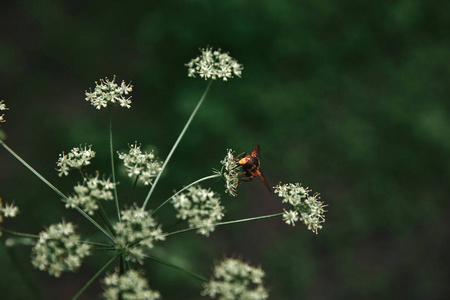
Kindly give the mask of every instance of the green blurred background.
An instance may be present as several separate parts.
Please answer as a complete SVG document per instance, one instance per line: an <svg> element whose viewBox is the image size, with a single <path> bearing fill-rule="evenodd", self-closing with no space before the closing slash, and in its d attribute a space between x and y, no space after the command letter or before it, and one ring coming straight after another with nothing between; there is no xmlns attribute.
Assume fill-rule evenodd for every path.
<svg viewBox="0 0 450 300"><path fill-rule="evenodd" d="M450 1L358 1L353 0L257 1L32 1L3 1L0 7L0 97L9 106L2 128L8 136L6 143L60 189L68 194L79 179L76 174L60 179L55 170L58 154L80 144L92 144L97 156L90 171L110 172L108 149L108 115L106 110L97 111L84 100L84 91L95 86L94 81L115 75L134 84L132 109L113 109L114 144L117 150L126 151L127 144L137 141L165 158L206 86L204 80L188 78L184 64L199 54L198 48L209 45L222 48L244 65L243 78L214 83L206 100L176 152L150 203L153 208L176 190L218 168L227 148L249 153L258 142L262 150L262 169L271 184L299 182L320 193L329 206L324 227L317 236L300 224L292 228L276 219L217 228L210 239L190 233L172 237L154 249L154 255L209 277L213 262L226 256L240 256L253 265L260 264L267 274L266 284L273 299L444 299L449 293L449 197L450 109L449 105L450 51ZM94 240L102 240L102 236L93 236L94 228L75 212L66 210L56 195L3 149L0 149L0 195L4 201L13 201L22 208L19 217L1 224L15 230L38 234L44 227L63 219L79 224L78 231ZM0 290L2 299L70 299L110 257L101 253L89 258L78 272L55 279L31 268L28 245L5 249L3 236L0 248ZM238 198L227 197L219 180L204 183L222 194L222 200L227 209L225 221L279 212L284 208L278 197L269 194L260 180L240 185ZM176 271L149 261L143 267L153 289L159 289L165 299L200 299L201 283ZM120 176L119 198L126 205L132 184L126 176ZM167 207L157 216L164 225L175 221L173 208ZM102 290L97 282L85 292L82 299L97 299ZM142 186L135 197L140 204L148 191Z"/></svg>

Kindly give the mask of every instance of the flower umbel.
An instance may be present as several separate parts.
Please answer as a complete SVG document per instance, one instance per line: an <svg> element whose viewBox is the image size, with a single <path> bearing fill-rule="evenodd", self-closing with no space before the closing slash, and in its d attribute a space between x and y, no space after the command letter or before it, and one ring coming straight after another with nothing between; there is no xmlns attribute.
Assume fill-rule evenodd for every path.
<svg viewBox="0 0 450 300"><path fill-rule="evenodd" d="M224 159L219 162L222 164L222 168L220 172L219 172L222 177L225 181L225 188L226 188L225 192L230 194L232 196L237 196L236 189L239 178L238 177L238 172L236 168L238 165L234 157L234 151L228 148L227 153L227 154Z"/></svg>
<svg viewBox="0 0 450 300"><path fill-rule="evenodd" d="M111 82L108 78L100 79L100 85L97 81L95 82L96 86L93 92L91 90L85 92L86 97L85 100L90 102L95 108L99 110L103 107L107 107L109 103L118 104L122 107L131 108L131 96L125 99L124 95L128 95L132 90L133 86L129 83L127 84L123 80L120 86L115 83L115 75Z"/></svg>
<svg viewBox="0 0 450 300"><path fill-rule="evenodd" d="M154 242L165 240L165 237L159 224L152 218L148 212L143 210L135 205L134 207L121 211L121 221L113 225L113 227L116 233L117 245L116 247L120 250L125 252L127 260L142 262L144 256L148 250L154 247Z"/></svg>
<svg viewBox="0 0 450 300"><path fill-rule="evenodd" d="M188 63L184 65L188 67L188 77L196 77L195 75L197 74L206 80L209 79L213 79L222 78L225 82L229 78L233 78L234 76L241 77L243 66L240 64L233 58L228 55L228 53L222 53L222 49L214 50L210 46L205 49L201 49L202 54L194 59L193 59Z"/></svg>
<svg viewBox="0 0 450 300"><path fill-rule="evenodd" d="M99 174L97 173L95 177L89 177L85 178L82 184L79 184L74 187L75 195L68 197L68 201L66 203L66 208L73 208L77 206L81 208L86 212L91 215L93 215L95 210L99 209L98 201L103 200L114 200L113 191L115 184L108 178L99 179Z"/></svg>
<svg viewBox="0 0 450 300"><path fill-rule="evenodd" d="M152 181L161 171L162 162L156 159L153 151L149 153L140 151L141 145L138 146L136 141L134 145L129 145L130 149L128 154L118 152L119 159L123 160L124 166L126 167L129 177L135 176L139 176L139 180L143 182L145 185L149 185Z"/></svg>
<svg viewBox="0 0 450 300"><path fill-rule="evenodd" d="M79 169L83 166L90 165L90 160L94 157L96 153L91 149L91 146L87 147L85 144L84 149L80 144L80 147L76 147L71 150L66 156L64 152L60 154L57 163L58 168L56 170L60 173L58 174L61 178L64 174L66 177L71 169Z"/></svg>
<svg viewBox="0 0 450 300"><path fill-rule="evenodd" d="M32 249L32 264L40 270L46 270L51 276L59 277L63 271L74 271L81 266L82 258L90 254L90 245L80 242L80 237L75 232L73 223L66 223L62 223L50 225L50 226L47 230L40 233L40 237Z"/></svg>
<svg viewBox="0 0 450 300"><path fill-rule="evenodd" d="M199 228L197 232L208 237L210 233L214 231L216 223L222 219L224 215L224 207L220 205L220 199L219 195L208 189L203 189L199 186L195 187L189 187L187 192L177 195L172 198L172 203L177 211L178 212L177 217L188 222L190 228Z"/></svg>
<svg viewBox="0 0 450 300"><path fill-rule="evenodd" d="M210 282L204 284L204 288L203 295L214 298L218 297L219 300L249 299L254 300L268 299L268 294L262 284L265 275L264 271L260 268L253 267L239 260L228 258L215 266L212 278Z"/></svg>
<svg viewBox="0 0 450 300"><path fill-rule="evenodd" d="M292 209L283 213L283 219L286 223L286 224L295 226L295 222L299 220L309 227L307 228L317 234L318 230L322 228L321 223L325 222L324 211L325 206L323 202L319 201L320 197L318 192L311 196L308 188L303 188L299 182L294 184L290 183L291 184L277 185L274 191L278 196L283 198L282 202L290 204Z"/></svg>
<svg viewBox="0 0 450 300"><path fill-rule="evenodd" d="M146 279L140 276L139 272L132 269L121 275L117 272L108 275L103 279L104 289L103 298L107 300L119 300L117 299L130 300L142 299L149 300L155 300L160 299L160 292L149 289L148 283Z"/></svg>

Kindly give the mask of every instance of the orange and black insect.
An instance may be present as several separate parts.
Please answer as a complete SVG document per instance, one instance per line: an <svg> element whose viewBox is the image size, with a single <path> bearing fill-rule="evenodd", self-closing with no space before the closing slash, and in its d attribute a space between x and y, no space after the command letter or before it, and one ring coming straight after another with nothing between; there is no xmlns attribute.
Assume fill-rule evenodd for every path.
<svg viewBox="0 0 450 300"><path fill-rule="evenodd" d="M261 163L260 162L260 148L259 143L253 150L250 154L244 152L235 157L235 159L238 164L235 168L242 166L244 172L237 174L240 175L245 175L246 177L239 179L237 185L242 182L251 182L253 177L259 176L270 192L272 191L267 181L263 175L260 170Z"/></svg>

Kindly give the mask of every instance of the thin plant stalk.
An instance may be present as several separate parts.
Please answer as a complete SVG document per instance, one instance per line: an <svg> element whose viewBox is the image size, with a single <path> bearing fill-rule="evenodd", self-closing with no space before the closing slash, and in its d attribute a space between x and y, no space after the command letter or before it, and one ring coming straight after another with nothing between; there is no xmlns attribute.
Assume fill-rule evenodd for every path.
<svg viewBox="0 0 450 300"><path fill-rule="evenodd" d="M212 83L212 80L210 80L203 94L194 110L191 115L182 131L179 136L168 155L164 162L162 167L153 184L143 204L142 209L144 210L157 184L171 157L176 149L178 145L188 128L193 119L204 100L209 90Z"/></svg>
<svg viewBox="0 0 450 300"><path fill-rule="evenodd" d="M109 261L92 277L83 287L72 299L72 300L76 300L93 282L95 280L103 273L114 260L118 258L121 254L118 254Z"/></svg>
<svg viewBox="0 0 450 300"><path fill-rule="evenodd" d="M35 175L55 192L62 198L63 198L63 202L67 202L69 200L66 195L65 195L58 189L47 180L39 173L33 168L17 154L10 148L1 140L0 139L0 144L8 151ZM74 205L73 207L81 214L87 219L102 232L112 241L115 241L114 237L113 237L87 214L80 208L79 207Z"/></svg>
<svg viewBox="0 0 450 300"><path fill-rule="evenodd" d="M162 264L170 267L174 269L190 276L194 278L204 282L208 282L209 280L206 278L200 275L173 264L153 256L144 256L147 258Z"/></svg>
<svg viewBox="0 0 450 300"><path fill-rule="evenodd" d="M190 184L177 192L167 199L152 212L150 213L150 217L151 216L158 210L171 200L171 199L179 194L190 187L196 184L209 179L220 177L222 175L216 174L214 174L200 179Z"/></svg>
<svg viewBox="0 0 450 300"><path fill-rule="evenodd" d="M41 236L37 235L18 232L7 229L4 228L0 226L0 232L4 232L15 236L24 237L28 238L37 239Z"/></svg>
<svg viewBox="0 0 450 300"><path fill-rule="evenodd" d="M131 199L131 203L133 200L134 196L138 180L140 175L138 174L135 179L134 184L132 190Z"/></svg>
<svg viewBox="0 0 450 300"><path fill-rule="evenodd" d="M280 212L282 213L277 213L275 214L262 216L249 218L236 220L223 222L216 223L215 226L227 225L241 223L253 221L258 220L273 218L277 217L282 216L284 212ZM177 234L191 231L199 229L201 227L195 227L193 228L187 228L183 229L170 233L166 234L165 237L171 236Z"/></svg>
<svg viewBox="0 0 450 300"><path fill-rule="evenodd" d="M111 160L112 178L114 186L114 192L115 204L117 212L118 219L120 222L121 218L120 219L119 203L117 189L116 183L115 170L114 159L113 146L112 125L112 110L110 105L109 108L109 134L110 148Z"/></svg>

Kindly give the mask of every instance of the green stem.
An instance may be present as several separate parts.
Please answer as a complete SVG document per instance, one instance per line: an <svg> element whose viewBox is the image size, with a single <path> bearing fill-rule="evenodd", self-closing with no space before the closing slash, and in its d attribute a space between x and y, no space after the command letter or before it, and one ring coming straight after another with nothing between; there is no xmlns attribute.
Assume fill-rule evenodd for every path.
<svg viewBox="0 0 450 300"><path fill-rule="evenodd" d="M18 232L7 229L4 228L0 226L0 232L4 232L8 233L12 235L23 237L37 239L41 236L38 235L34 235L32 234L22 233Z"/></svg>
<svg viewBox="0 0 450 300"><path fill-rule="evenodd" d="M109 261L93 276L83 287L72 299L72 300L76 300L92 283L95 280L103 273L112 262L120 256L120 254L118 254Z"/></svg>
<svg viewBox="0 0 450 300"><path fill-rule="evenodd" d="M220 175L216 174L215 175L211 175L200 179L190 184L174 194L166 200L160 205L152 212L150 213L150 217L151 216L162 207L171 200L171 199L179 194L190 187L200 182L210 179L220 177Z"/></svg>
<svg viewBox="0 0 450 300"><path fill-rule="evenodd" d="M116 182L115 172L114 159L113 146L112 127L112 110L110 105L109 107L109 128L110 146L111 162L112 174L112 178L114 185L114 192L115 202L117 213L118 218L119 222L121 220L120 216L119 205Z"/></svg>
<svg viewBox="0 0 450 300"><path fill-rule="evenodd" d="M1 140L0 139L0 144L8 151L18 160L34 174L42 181L48 186L62 198L63 198L63 202L67 202L69 199L59 190L48 181L18 155ZM108 233L98 224L89 216L81 209L77 206L73 205L73 209L74 208L87 219L103 233L112 241L116 240Z"/></svg>
<svg viewBox="0 0 450 300"><path fill-rule="evenodd" d="M215 226L227 225L241 223L253 221L257 220L273 218L281 216L285 212L280 212L282 213L278 213L270 215L255 217L237 220L216 223ZM194 228L188 228L169 233L164 236L166 237L181 233L196 230L200 228L201 227L196 227Z"/></svg>
<svg viewBox="0 0 450 300"><path fill-rule="evenodd" d="M204 282L208 282L209 280L206 278L200 275L173 264L153 256L144 256L147 258L162 264L170 267L181 272L197 279Z"/></svg>
<svg viewBox="0 0 450 300"><path fill-rule="evenodd" d="M99 208L100 215L103 220L107 226L110 231L111 231L114 236L116 236L116 233L111 222L105 212L99 200L96 200L96 202Z"/></svg>
<svg viewBox="0 0 450 300"><path fill-rule="evenodd" d="M112 245L100 243L87 241L81 241L81 243L90 245L95 246L106 248L108 248L108 249L112 247L113 249L117 249L116 248L111 246Z"/></svg>
<svg viewBox="0 0 450 300"><path fill-rule="evenodd" d="M144 210L157 184L170 159L178 145L188 128L193 119L204 100L209 90L212 83L212 80L210 80L203 94L194 110L191 115L186 124L175 143L172 148L163 164L163 165L152 186L143 204L142 209Z"/></svg>
<svg viewBox="0 0 450 300"><path fill-rule="evenodd" d="M131 201L129 202L133 203L133 200L137 184L138 180L140 175L137 175L135 179L133 187L131 197Z"/></svg>

